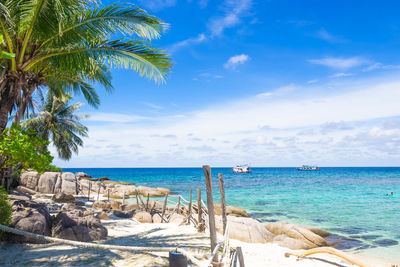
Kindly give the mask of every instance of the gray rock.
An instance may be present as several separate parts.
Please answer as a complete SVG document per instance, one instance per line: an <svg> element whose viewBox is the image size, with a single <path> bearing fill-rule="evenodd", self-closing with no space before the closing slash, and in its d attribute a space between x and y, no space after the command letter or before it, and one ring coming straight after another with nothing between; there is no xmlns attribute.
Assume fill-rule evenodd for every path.
<svg viewBox="0 0 400 267"><path fill-rule="evenodd" d="M100 219L96 218L93 214L87 212L77 211L69 211L65 212L60 212L56 217L53 222L52 226L52 236L55 237L78 241L87 242L103 239L107 236L107 229L101 225Z"/></svg>
<svg viewBox="0 0 400 267"><path fill-rule="evenodd" d="M44 235L50 235L50 215L46 205L43 203L38 203L33 201L17 200L13 202L12 211L11 227L25 231L37 234ZM37 239L29 238L19 235L7 234L7 240L15 242L24 242L41 243Z"/></svg>
<svg viewBox="0 0 400 267"><path fill-rule="evenodd" d="M134 211L129 211L125 212L117 210L113 210L112 213L113 215L118 217L121 218L132 218L134 214Z"/></svg>
<svg viewBox="0 0 400 267"><path fill-rule="evenodd" d="M53 201L57 203L71 203L75 202L75 197L69 194L66 194L62 192L60 192L55 194L54 194L51 199Z"/></svg>
<svg viewBox="0 0 400 267"><path fill-rule="evenodd" d="M76 179L79 180L83 178L91 178L91 177L90 175L83 172L77 172L76 174L75 172Z"/></svg>
<svg viewBox="0 0 400 267"><path fill-rule="evenodd" d="M42 193L54 193L54 191L57 180L61 174L62 173L56 172L45 172L40 176L38 184L38 191Z"/></svg>
<svg viewBox="0 0 400 267"><path fill-rule="evenodd" d="M26 201L28 201L32 199L32 196L26 193L20 191L14 190L10 191L8 191L8 196L11 201L21 200Z"/></svg>
<svg viewBox="0 0 400 267"><path fill-rule="evenodd" d="M25 172L23 173L22 173L20 178L19 180L19 184L33 190L36 190L37 192L37 188L40 176L37 172Z"/></svg>
<svg viewBox="0 0 400 267"><path fill-rule="evenodd" d="M70 172L66 172L61 174L61 189L60 187L61 192L63 192L69 194L77 194L77 185L76 178L74 174Z"/></svg>
<svg viewBox="0 0 400 267"><path fill-rule="evenodd" d="M152 223L152 217L150 213L142 211L141 211L137 213L136 213L134 217L135 219L141 223Z"/></svg>
<svg viewBox="0 0 400 267"><path fill-rule="evenodd" d="M289 237L285 235L278 235L273 239L273 243L275 243L279 245L280 246L286 247L294 250L303 249L310 249L310 246L308 245L304 242L300 240Z"/></svg>

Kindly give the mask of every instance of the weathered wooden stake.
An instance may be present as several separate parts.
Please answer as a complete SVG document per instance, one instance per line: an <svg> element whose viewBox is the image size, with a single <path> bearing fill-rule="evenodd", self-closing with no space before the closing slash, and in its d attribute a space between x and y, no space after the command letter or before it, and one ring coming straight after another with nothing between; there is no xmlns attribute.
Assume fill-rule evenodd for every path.
<svg viewBox="0 0 400 267"><path fill-rule="evenodd" d="M102 183L98 182L98 190L97 201L99 201L99 196L100 192L101 184Z"/></svg>
<svg viewBox="0 0 400 267"><path fill-rule="evenodd" d="M107 189L107 200L109 203L110 195L110 189Z"/></svg>
<svg viewBox="0 0 400 267"><path fill-rule="evenodd" d="M236 248L239 261L239 263L240 267L245 267L243 254L242 251L241 247L238 247Z"/></svg>
<svg viewBox="0 0 400 267"><path fill-rule="evenodd" d="M181 197L179 194L178 198L177 211L178 214L180 214L180 205Z"/></svg>
<svg viewBox="0 0 400 267"><path fill-rule="evenodd" d="M221 198L222 217L223 227L223 233L224 235L226 230L227 224L226 206L224 187L224 184L223 177L222 173L219 173L218 175L220 192Z"/></svg>
<svg viewBox="0 0 400 267"><path fill-rule="evenodd" d="M149 209L149 192L147 195L146 209L147 212Z"/></svg>
<svg viewBox="0 0 400 267"><path fill-rule="evenodd" d="M167 203L168 193L166 193L163 206L162 210L161 221L162 223L164 219L166 221L164 218L164 217Z"/></svg>
<svg viewBox="0 0 400 267"><path fill-rule="evenodd" d="M88 201L90 201L90 195L91 185L91 181L89 180L88 194Z"/></svg>
<svg viewBox="0 0 400 267"><path fill-rule="evenodd" d="M215 219L214 208L213 197L212 188L211 171L210 167L208 165L204 165L203 168L204 173L205 177L206 186L207 198L207 203L209 219L210 238L211 248L211 252L213 252L217 242L216 232ZM217 262L217 253L214 257L213 261Z"/></svg>
<svg viewBox="0 0 400 267"><path fill-rule="evenodd" d="M135 195L137 204L137 208L139 211L140 207L138 196L138 192L139 191L135 190Z"/></svg>
<svg viewBox="0 0 400 267"><path fill-rule="evenodd" d="M123 199L122 203L124 206L125 202L125 198L126 196L124 191L123 193Z"/></svg>
<svg viewBox="0 0 400 267"><path fill-rule="evenodd" d="M190 198L188 210L187 223L190 224L191 213L192 207L192 189L190 189Z"/></svg>
<svg viewBox="0 0 400 267"><path fill-rule="evenodd" d="M204 224L202 218L202 212L201 195L201 189L199 188L197 188L197 200L198 218L198 232L203 232L204 230Z"/></svg>

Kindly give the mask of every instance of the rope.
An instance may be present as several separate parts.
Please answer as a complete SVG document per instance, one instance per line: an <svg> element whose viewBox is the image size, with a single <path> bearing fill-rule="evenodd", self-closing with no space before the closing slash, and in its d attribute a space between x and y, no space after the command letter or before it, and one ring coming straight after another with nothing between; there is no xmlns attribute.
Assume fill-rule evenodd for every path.
<svg viewBox="0 0 400 267"><path fill-rule="evenodd" d="M185 250L180 248L166 247L140 247L130 246L108 245L100 244L84 242L68 240L57 238L50 237L36 234L5 226L0 224L0 229L7 232L32 238L48 242L58 243L81 247L89 248L102 249L107 249L125 251L131 251L138 252L136 251L147 252L169 252L174 250L186 256L193 263L198 266L202 264L195 257Z"/></svg>

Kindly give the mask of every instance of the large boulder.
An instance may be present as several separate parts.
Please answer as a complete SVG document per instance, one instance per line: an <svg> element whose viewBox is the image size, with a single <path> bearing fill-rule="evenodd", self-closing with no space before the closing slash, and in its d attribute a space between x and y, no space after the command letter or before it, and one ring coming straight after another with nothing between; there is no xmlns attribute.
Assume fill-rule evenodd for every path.
<svg viewBox="0 0 400 267"><path fill-rule="evenodd" d="M110 210L111 208L111 203L103 201L97 201L92 204L92 208L95 208L105 210Z"/></svg>
<svg viewBox="0 0 400 267"><path fill-rule="evenodd" d="M169 219L169 223L171 223L175 224L180 225L185 223L185 216L184 216L180 214L174 213Z"/></svg>
<svg viewBox="0 0 400 267"><path fill-rule="evenodd" d="M37 188L40 176L37 172L26 172L22 173L20 178L19 180L19 184L30 189L37 191Z"/></svg>
<svg viewBox="0 0 400 267"><path fill-rule="evenodd" d="M96 218L92 213L81 211L74 210L74 211L61 212L57 215L53 221L52 228L52 236L54 237L78 241L87 242L103 239L107 237L107 229L101 225L100 219Z"/></svg>
<svg viewBox="0 0 400 267"><path fill-rule="evenodd" d="M231 216L240 217L249 217L249 216L245 210L241 208L232 206L228 206L227 205L226 210L227 215ZM214 211L216 215L222 215L222 204L220 203L215 203L214 206Z"/></svg>
<svg viewBox="0 0 400 267"><path fill-rule="evenodd" d="M285 235L292 238L299 240L307 244L311 248L319 247L328 245L327 241L322 237L318 235L304 227L289 223L285 222L274 222L265 226L269 231L276 235Z"/></svg>
<svg viewBox="0 0 400 267"><path fill-rule="evenodd" d="M231 238L250 243L264 243L271 242L275 236L275 235L266 229L261 223L256 220L251 218L243 217L227 216L229 228L228 231L228 237ZM216 216L216 227L218 232L222 234L223 233L222 216Z"/></svg>
<svg viewBox="0 0 400 267"><path fill-rule="evenodd" d="M41 235L50 235L50 215L46 205L43 203L38 203L33 201L19 200L11 200L12 210L11 227L21 230ZM7 239L11 241L18 242L29 242L36 243L41 242L36 239L30 238L24 236L11 234L7 234Z"/></svg>
<svg viewBox="0 0 400 267"><path fill-rule="evenodd" d="M40 176L38 184L38 191L42 193L54 193L55 186L58 178L60 177L61 173L57 172L46 172L41 175Z"/></svg>
<svg viewBox="0 0 400 267"><path fill-rule="evenodd" d="M136 213L134 217L135 219L141 223L152 223L152 217L150 213L142 211L141 211L137 213Z"/></svg>
<svg viewBox="0 0 400 267"><path fill-rule="evenodd" d="M157 213L155 213L152 217L153 224L154 223L161 223L162 221L162 220L161 216Z"/></svg>
<svg viewBox="0 0 400 267"><path fill-rule="evenodd" d="M135 212L133 211L125 211L127 212L117 210L113 210L112 213L115 216L121 218L132 218Z"/></svg>
<svg viewBox="0 0 400 267"><path fill-rule="evenodd" d="M90 175L83 172L77 172L75 175L77 180L88 178L92 178L91 177Z"/></svg>
<svg viewBox="0 0 400 267"><path fill-rule="evenodd" d="M53 201L57 203L74 203L75 201L75 197L73 195L62 193L64 192L60 192L55 194L54 194L51 199Z"/></svg>
<svg viewBox="0 0 400 267"><path fill-rule="evenodd" d="M280 246L289 248L294 250L305 249L310 249L310 246L304 242L300 240L289 237L285 235L278 235L273 239L273 243L274 243Z"/></svg>
<svg viewBox="0 0 400 267"><path fill-rule="evenodd" d="M150 197L155 197L164 196L168 193L169 194L171 194L171 192L169 189L163 188L154 188L143 186L138 186L137 189L140 195L144 196L145 197L149 196Z"/></svg>
<svg viewBox="0 0 400 267"><path fill-rule="evenodd" d="M76 178L74 174L70 172L63 172L61 176L61 186L60 191L65 193L68 194L73 194L71 195L77 194L77 183Z"/></svg>

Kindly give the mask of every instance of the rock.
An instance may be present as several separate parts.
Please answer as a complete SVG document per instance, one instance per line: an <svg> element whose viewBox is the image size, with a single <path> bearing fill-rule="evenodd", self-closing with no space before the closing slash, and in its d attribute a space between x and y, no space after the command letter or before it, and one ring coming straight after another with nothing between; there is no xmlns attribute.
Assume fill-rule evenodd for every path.
<svg viewBox="0 0 400 267"><path fill-rule="evenodd" d="M85 202L78 200L76 200L75 203L77 206L85 206Z"/></svg>
<svg viewBox="0 0 400 267"><path fill-rule="evenodd" d="M310 249L310 246L308 245L304 242L303 241L292 238L285 235L278 235L273 239L273 243L275 243L279 245L280 246L289 248L294 250L303 249Z"/></svg>
<svg viewBox="0 0 400 267"><path fill-rule="evenodd" d="M23 186L17 186L16 190L18 190L20 192L26 193L32 195L37 195L37 192L33 190Z"/></svg>
<svg viewBox="0 0 400 267"><path fill-rule="evenodd" d="M75 197L69 194L66 194L62 192L60 192L55 194L54 194L51 199L53 201L57 203L71 203L75 202Z"/></svg>
<svg viewBox="0 0 400 267"><path fill-rule="evenodd" d="M23 173L22 173L20 178L19 180L19 184L30 189L38 191L37 190L37 188L40 176L37 172L25 172Z"/></svg>
<svg viewBox="0 0 400 267"><path fill-rule="evenodd" d="M133 211L128 211L126 212L117 210L113 210L112 213L114 215L117 217L122 218L132 218L135 212Z"/></svg>
<svg viewBox="0 0 400 267"><path fill-rule="evenodd" d="M243 217L227 216L229 224L229 230L228 234L229 238L231 238L250 243L266 243L272 241L275 235L266 229L261 223L254 219L250 218ZM218 232L222 234L223 233L222 224L222 216L216 216L216 227Z"/></svg>
<svg viewBox="0 0 400 267"><path fill-rule="evenodd" d="M109 216L104 212L102 212L98 214L97 217L98 218L101 220L109 220Z"/></svg>
<svg viewBox="0 0 400 267"><path fill-rule="evenodd" d="M157 213L153 215L152 218L153 223L161 223L162 222L161 217L158 213Z"/></svg>
<svg viewBox="0 0 400 267"><path fill-rule="evenodd" d="M276 235L281 235L283 234L287 236L295 239L300 240L307 244L311 248L322 246L327 246L328 244L325 239L309 230L303 227L285 222L274 222L265 226L269 231Z"/></svg>
<svg viewBox="0 0 400 267"><path fill-rule="evenodd" d="M112 201L110 202L111 204L111 208L114 210L122 210L122 202L118 201Z"/></svg>
<svg viewBox="0 0 400 267"><path fill-rule="evenodd" d="M167 192L169 194L172 192L168 189L164 188L153 188L144 186L140 186L136 188L141 196L147 197L149 195L150 197L154 197L165 196Z"/></svg>
<svg viewBox="0 0 400 267"><path fill-rule="evenodd" d="M102 184L107 186L108 185L113 184L113 185L117 184L117 182L113 180L106 180L105 182L104 180Z"/></svg>
<svg viewBox="0 0 400 267"><path fill-rule="evenodd" d="M76 211L74 210L86 211L86 208L85 207L76 205L76 203L66 203L62 205L61 211Z"/></svg>
<svg viewBox="0 0 400 267"><path fill-rule="evenodd" d="M330 235L331 235L331 233L317 228L305 226L303 227L318 235L322 237L326 237Z"/></svg>
<svg viewBox="0 0 400 267"><path fill-rule="evenodd" d="M102 177L97 180L102 181L110 180L110 178L106 177Z"/></svg>
<svg viewBox="0 0 400 267"><path fill-rule="evenodd" d="M52 236L54 237L78 241L87 242L103 239L107 236L107 229L101 225L100 219L96 218L91 214L86 212L78 211L70 211L66 212L61 212L57 215L53 221L52 230Z"/></svg>
<svg viewBox="0 0 400 267"><path fill-rule="evenodd" d="M40 176L38 184L38 191L42 193L54 193L55 186L58 178L60 175L60 173L58 172L46 172L41 175Z"/></svg>
<svg viewBox="0 0 400 267"><path fill-rule="evenodd" d="M110 210L111 208L111 203L102 201L97 201L92 204L92 208L95 208L105 210Z"/></svg>
<svg viewBox="0 0 400 267"><path fill-rule="evenodd" d="M77 180L79 180L85 178L91 178L91 177L90 175L83 172L79 172L75 173L75 176Z"/></svg>
<svg viewBox="0 0 400 267"><path fill-rule="evenodd" d="M38 203L33 201L17 200L13 202L12 211L12 215L10 227L29 232L42 235L50 235L50 215L48 209L44 203ZM30 238L24 236L11 234L7 234L7 239L11 241L18 242L29 242L36 243L41 242L36 239Z"/></svg>
<svg viewBox="0 0 400 267"><path fill-rule="evenodd" d="M14 190L10 191L8 191L8 198L12 201L20 200L27 201L31 200L32 198L32 196L26 193L20 191Z"/></svg>
<svg viewBox="0 0 400 267"><path fill-rule="evenodd" d="M134 217L135 219L141 223L152 223L152 217L150 213L142 211L141 211L137 213L136 213Z"/></svg>
<svg viewBox="0 0 400 267"><path fill-rule="evenodd" d="M239 217L249 217L249 216L245 210L237 207L232 206L228 206L227 205L226 210L227 215ZM214 210L216 215L222 215L222 204L220 203L215 203L214 206Z"/></svg>
<svg viewBox="0 0 400 267"><path fill-rule="evenodd" d="M77 183L76 178L74 174L70 172L66 172L61 174L61 186L60 191L65 193L68 194L73 194L71 195L77 194Z"/></svg>
<svg viewBox="0 0 400 267"><path fill-rule="evenodd" d="M137 203L128 203L130 204L122 205L122 210L125 211L136 210L137 208Z"/></svg>
<svg viewBox="0 0 400 267"><path fill-rule="evenodd" d="M170 223L171 223L175 224L180 225L184 223L185 223L185 216L184 216L180 214L175 213L170 217L169 222Z"/></svg>

